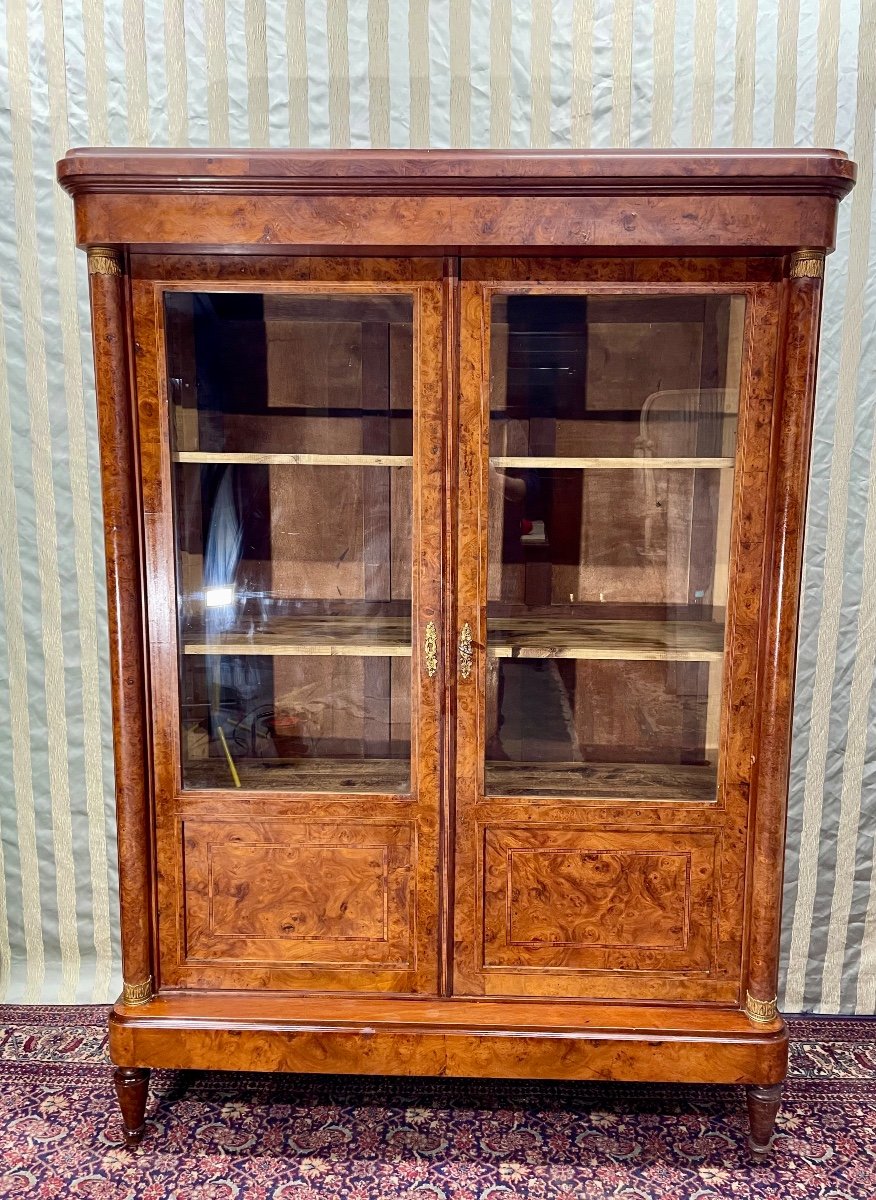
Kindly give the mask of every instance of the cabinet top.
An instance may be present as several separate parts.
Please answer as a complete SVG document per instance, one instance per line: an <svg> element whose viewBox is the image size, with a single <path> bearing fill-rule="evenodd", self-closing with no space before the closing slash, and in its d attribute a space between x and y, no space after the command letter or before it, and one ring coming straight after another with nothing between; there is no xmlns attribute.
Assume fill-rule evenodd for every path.
<svg viewBox="0 0 876 1200"><path fill-rule="evenodd" d="M179 252L229 248L242 253L461 252L642 253L784 253L797 248L832 249L838 202L854 184L855 166L842 151L786 149L531 151L450 150L84 149L71 150L58 165L58 181L74 197L77 244Z"/></svg>
<svg viewBox="0 0 876 1200"><path fill-rule="evenodd" d="M844 152L833 149L756 149L522 150L349 150L76 148L58 163L58 180L73 195L89 192L251 192L444 195L469 193L634 194L641 192L827 194L841 199L853 185L857 169Z"/></svg>

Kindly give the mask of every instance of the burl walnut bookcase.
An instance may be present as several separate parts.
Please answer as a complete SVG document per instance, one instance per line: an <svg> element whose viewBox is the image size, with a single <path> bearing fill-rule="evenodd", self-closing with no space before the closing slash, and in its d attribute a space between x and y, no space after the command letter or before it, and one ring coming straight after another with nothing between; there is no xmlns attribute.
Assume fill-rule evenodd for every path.
<svg viewBox="0 0 876 1200"><path fill-rule="evenodd" d="M74 196L77 243L88 251L105 510L125 991L111 1015L111 1054L129 1143L142 1137L149 1067L710 1082L747 1085L753 1153L767 1152L787 1065L787 1030L776 1010L777 955L799 579L823 269L855 167L840 151L446 152L83 150L59 163L59 181Z"/></svg>

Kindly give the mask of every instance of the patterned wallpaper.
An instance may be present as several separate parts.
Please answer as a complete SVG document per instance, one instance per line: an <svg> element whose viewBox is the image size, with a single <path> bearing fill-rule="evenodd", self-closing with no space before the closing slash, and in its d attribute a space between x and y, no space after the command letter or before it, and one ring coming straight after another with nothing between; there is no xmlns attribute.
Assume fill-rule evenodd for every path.
<svg viewBox="0 0 876 1200"><path fill-rule="evenodd" d="M99 489L84 261L73 249L71 206L54 183L54 162L69 145L580 146L837 145L860 163L859 184L841 210L838 250L828 264L801 629L782 959L784 1008L867 1013L876 1012L876 879L872 874L876 814L876 462L876 238L872 234L874 108L876 93L876 0L241 0L0 0L0 816L0 976L7 1001L104 1001L118 991L112 778Z"/></svg>

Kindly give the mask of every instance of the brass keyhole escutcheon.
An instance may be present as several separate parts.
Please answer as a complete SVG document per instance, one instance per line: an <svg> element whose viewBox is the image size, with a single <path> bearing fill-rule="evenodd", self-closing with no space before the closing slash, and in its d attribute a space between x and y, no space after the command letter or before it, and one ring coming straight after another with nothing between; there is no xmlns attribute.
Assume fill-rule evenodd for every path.
<svg viewBox="0 0 876 1200"><path fill-rule="evenodd" d="M426 625L425 629L424 646L424 657L428 678L434 677L437 671L438 659L438 643L436 626L434 622L430 620Z"/></svg>
<svg viewBox="0 0 876 1200"><path fill-rule="evenodd" d="M462 679L468 679L471 673L473 657L473 642L470 624L466 622L462 627L459 637L458 650L459 671Z"/></svg>

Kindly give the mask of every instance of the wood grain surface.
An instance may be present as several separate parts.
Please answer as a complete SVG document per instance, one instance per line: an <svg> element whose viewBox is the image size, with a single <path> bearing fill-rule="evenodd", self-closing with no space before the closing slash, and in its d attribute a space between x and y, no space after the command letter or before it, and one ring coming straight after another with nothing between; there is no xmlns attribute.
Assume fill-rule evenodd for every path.
<svg viewBox="0 0 876 1200"><path fill-rule="evenodd" d="M693 456L644 458L626 457L522 456L490 456L491 466L518 468L612 470L720 469L733 468L735 459L726 457L706 458Z"/></svg>
<svg viewBox="0 0 876 1200"><path fill-rule="evenodd" d="M235 755L235 765L243 791L280 791L288 793L313 792L341 795L370 794L375 796L404 795L410 792L410 763L405 759L361 759L301 758L297 759L269 758L249 759ZM188 764L186 780L188 790L215 789L226 791L233 785L227 762L217 757L194 760Z"/></svg>
<svg viewBox="0 0 876 1200"><path fill-rule="evenodd" d="M185 630L184 654L296 655L411 656L411 621L402 617L387 618L363 616L327 616L317 617L273 616L264 622L243 620L222 631L220 636L205 641L206 634L193 625Z"/></svg>
<svg viewBox="0 0 876 1200"><path fill-rule="evenodd" d="M628 660L720 661L723 655L724 629L719 623L704 621L589 620L585 619L539 617L497 618L487 619L487 655L498 658L556 658Z"/></svg>
<svg viewBox="0 0 876 1200"><path fill-rule="evenodd" d="M316 1014L312 998L233 995L225 996L174 995L161 998L140 1010L116 1010L110 1018L110 1050L114 1061L189 1069L231 1068L404 1075L431 1074L503 1078L616 1079L773 1085L784 1078L787 1070L787 1030L780 1019L757 1029L739 1012L707 1008L479 1001L322 998Z"/></svg>
<svg viewBox="0 0 876 1200"><path fill-rule="evenodd" d="M780 187L783 181L791 189L832 191L845 196L855 179L856 169L845 153L836 149L776 148L643 149L568 151L522 150L333 150L110 148L74 148L58 165L58 179L75 194L90 189L119 192L162 187L170 192L246 187L262 196L274 182L280 187L327 187L335 180L341 192L345 181L357 181L364 194L372 194L383 185L458 195L466 189L503 186L514 194L524 190L552 191L561 179L576 187L592 186L608 192L620 191L624 181L650 180L657 188L724 192L734 187L743 193Z"/></svg>
<svg viewBox="0 0 876 1200"><path fill-rule="evenodd" d="M715 832L639 830L635 832L598 828L561 828L532 824L493 826L484 832L484 968L505 968L509 977L518 969L550 973L588 971L639 972L708 971L713 963Z"/></svg>
<svg viewBox="0 0 876 1200"><path fill-rule="evenodd" d="M615 802L624 801L632 803L662 801L703 804L717 801L717 772L715 766L632 763L530 762L487 762L485 772L485 794L497 797Z"/></svg>
<svg viewBox="0 0 876 1200"><path fill-rule="evenodd" d="M542 616L488 619L487 654L496 658L552 658L630 660L720 661L723 655L724 628L719 623L703 621L592 620ZM191 655L221 654L262 655L357 655L406 657L411 653L411 625L404 617L361 616L272 616L268 621L240 620L209 641L193 621L185 630L184 653Z"/></svg>
<svg viewBox="0 0 876 1200"><path fill-rule="evenodd" d="M317 466L382 467L400 468L413 466L413 457L405 455L296 453L193 451L178 451L173 456L173 461L183 463L220 464L282 465L291 466L302 465Z"/></svg>
<svg viewBox="0 0 876 1200"><path fill-rule="evenodd" d="M58 165L58 181L74 195L78 244L100 243L183 248L233 245L264 253L266 248L293 249L429 248L438 251L472 248L651 248L785 250L800 246L833 248L837 202L854 182L854 167L841 152L739 151L529 152L330 152L82 150L73 151Z"/></svg>
<svg viewBox="0 0 876 1200"><path fill-rule="evenodd" d="M181 827L184 857L185 960L189 963L212 963L222 966L322 967L349 972L349 988L368 990L374 966L400 973L411 970L415 956L414 893L416 843L413 822L381 822L348 816L341 820L225 820L188 816ZM365 971L364 984L357 983L357 969Z"/></svg>
<svg viewBox="0 0 876 1200"><path fill-rule="evenodd" d="M810 448L814 409L822 278L789 278L783 293L785 353L774 416L775 451L770 462L770 525L769 592L761 638L760 688L757 706L759 725L759 757L751 855L749 860L750 916L748 991L757 1000L770 1002L776 999L784 851L798 614Z"/></svg>
<svg viewBox="0 0 876 1200"><path fill-rule="evenodd" d="M141 542L141 497L139 487L130 364L130 313L125 276L100 272L89 274L103 502L108 606L109 657L112 689L116 816L119 853L119 891L123 977L128 985L147 985L154 976L154 898L151 862L151 818L149 732L150 718L146 702L146 651L142 641L144 576Z"/></svg>

